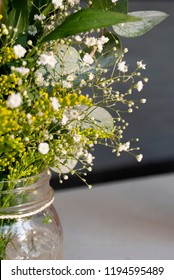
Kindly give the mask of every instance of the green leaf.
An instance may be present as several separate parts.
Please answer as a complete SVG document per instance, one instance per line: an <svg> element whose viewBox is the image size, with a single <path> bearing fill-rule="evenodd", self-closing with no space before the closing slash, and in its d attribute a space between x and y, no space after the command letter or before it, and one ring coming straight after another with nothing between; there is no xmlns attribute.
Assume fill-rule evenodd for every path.
<svg viewBox="0 0 174 280"><path fill-rule="evenodd" d="M113 26L113 30L119 35L125 37L133 37L140 36L149 31L155 26L159 24L161 22L168 16L166 13L158 11L136 11L138 12L134 12L128 13L132 16L135 16L141 18L142 20L140 21L115 25Z"/></svg>
<svg viewBox="0 0 174 280"><path fill-rule="evenodd" d="M8 7L9 1L10 0L3 0L3 3L1 3L0 10L0 12L3 16L3 21L6 25L7 23L8 17L8 13L9 5Z"/></svg>
<svg viewBox="0 0 174 280"><path fill-rule="evenodd" d="M6 12L8 16L7 21L8 25L12 25L13 27L18 29L16 35L21 34L25 31L28 26L28 6L26 2L24 1L18 0L8 1L6 0L5 2Z"/></svg>
<svg viewBox="0 0 174 280"><path fill-rule="evenodd" d="M84 9L77 12L68 16L62 24L57 27L50 33L40 42L42 42L59 39L60 38L64 38L69 36L78 34L78 33L90 31L94 29L102 28L111 26L115 24L139 20L139 18L112 11L103 11L99 9L89 8L88 9Z"/></svg>
<svg viewBox="0 0 174 280"><path fill-rule="evenodd" d="M110 1L112 0L94 0L92 6L93 8L105 10L110 10L126 14L128 13L128 0L118 0L115 5Z"/></svg>

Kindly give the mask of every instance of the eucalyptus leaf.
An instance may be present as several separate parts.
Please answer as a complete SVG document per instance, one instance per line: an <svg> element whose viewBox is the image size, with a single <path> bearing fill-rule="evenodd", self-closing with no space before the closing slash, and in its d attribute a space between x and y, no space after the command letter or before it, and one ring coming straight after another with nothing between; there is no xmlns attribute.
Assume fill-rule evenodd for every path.
<svg viewBox="0 0 174 280"><path fill-rule="evenodd" d="M60 163L58 167L50 167L52 171L56 172L57 173L67 174L68 173L75 168L76 164L77 166L78 161L74 159L60 159L59 161Z"/></svg>
<svg viewBox="0 0 174 280"><path fill-rule="evenodd" d="M102 28L111 26L115 24L140 20L139 18L121 13L116 12L108 10L104 11L100 9L89 8L87 9L83 9L79 11L68 16L67 17L63 23L58 26L51 32L45 37L43 39L41 42L42 43L46 41L54 40L67 37L73 35L75 35L82 32L85 32L98 29L98 28Z"/></svg>
<svg viewBox="0 0 174 280"><path fill-rule="evenodd" d="M41 66L39 68L36 73L36 75L41 72L45 79L49 76L50 76L53 82L59 82L63 76L71 75L76 74L80 71L80 65L82 62L79 54L76 49L70 46L64 45L58 45L53 49L54 57L57 62L54 68L50 67L49 65Z"/></svg>
<svg viewBox="0 0 174 280"><path fill-rule="evenodd" d="M103 128L110 132L113 130L114 126L114 122L113 118L109 112L105 109L101 107L97 106L93 106L85 109L85 106L83 106L84 108L84 113L83 113L85 117L83 122L82 124L82 128L87 128L91 127L97 129Z"/></svg>
<svg viewBox="0 0 174 280"><path fill-rule="evenodd" d="M140 36L149 31L155 26L159 24L162 21L168 16L166 13L158 11L136 11L138 12L133 12L129 13L129 15L138 17L142 19L141 21L132 22L114 25L113 28L114 31L119 35L125 37L133 37Z"/></svg>
<svg viewBox="0 0 174 280"><path fill-rule="evenodd" d="M56 68L56 72L58 72L61 76L63 75L67 75L71 74L78 73L80 67L80 63L82 63L81 57L76 49L70 46L64 45L57 45L53 50L57 60Z"/></svg>

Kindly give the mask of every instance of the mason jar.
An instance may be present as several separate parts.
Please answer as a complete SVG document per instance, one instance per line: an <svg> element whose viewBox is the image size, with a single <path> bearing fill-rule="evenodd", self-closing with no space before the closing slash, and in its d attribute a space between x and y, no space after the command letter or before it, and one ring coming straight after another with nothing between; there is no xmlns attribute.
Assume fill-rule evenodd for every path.
<svg viewBox="0 0 174 280"><path fill-rule="evenodd" d="M47 170L38 175L14 181L0 181L0 259L11 260L57 260L63 258L63 234L61 224L57 213L52 204L54 199L54 192L49 183L51 174L49 170Z"/></svg>

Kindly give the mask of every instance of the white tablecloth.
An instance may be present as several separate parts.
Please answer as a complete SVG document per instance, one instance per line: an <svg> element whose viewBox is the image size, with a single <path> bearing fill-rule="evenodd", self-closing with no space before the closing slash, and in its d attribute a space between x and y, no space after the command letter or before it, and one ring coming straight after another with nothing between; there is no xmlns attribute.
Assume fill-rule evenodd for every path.
<svg viewBox="0 0 174 280"><path fill-rule="evenodd" d="M54 204L59 214L64 232L65 259L91 259L166 259L174 259L174 174L154 176L137 179L133 179L117 182L105 183L93 186L93 190L89 190L85 186L80 188L56 192Z"/></svg>

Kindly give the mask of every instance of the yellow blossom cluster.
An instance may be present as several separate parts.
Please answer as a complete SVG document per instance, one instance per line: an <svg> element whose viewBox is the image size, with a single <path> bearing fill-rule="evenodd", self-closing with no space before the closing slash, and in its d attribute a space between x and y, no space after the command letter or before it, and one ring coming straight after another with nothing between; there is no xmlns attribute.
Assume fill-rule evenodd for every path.
<svg viewBox="0 0 174 280"><path fill-rule="evenodd" d="M5 98L3 97L9 95L14 92L14 90L17 91L20 89L19 83L19 79L15 73L11 73L13 74L5 75L0 75L0 102Z"/></svg>
<svg viewBox="0 0 174 280"><path fill-rule="evenodd" d="M67 106L69 107L79 105L83 105L92 106L92 102L91 97L90 99L87 95L79 94L75 93L77 92L67 92L67 90L66 89L62 89L60 86L56 86L53 90L53 96L57 96L58 99L60 104L63 106Z"/></svg>
<svg viewBox="0 0 174 280"><path fill-rule="evenodd" d="M2 65L10 62L18 58L16 57L18 56L16 56L12 47L4 46L3 46L0 51L0 65Z"/></svg>

